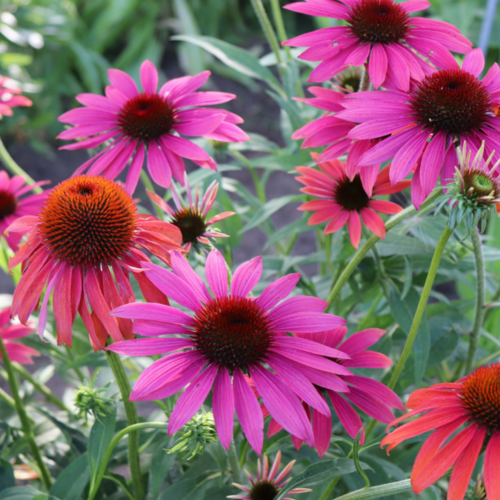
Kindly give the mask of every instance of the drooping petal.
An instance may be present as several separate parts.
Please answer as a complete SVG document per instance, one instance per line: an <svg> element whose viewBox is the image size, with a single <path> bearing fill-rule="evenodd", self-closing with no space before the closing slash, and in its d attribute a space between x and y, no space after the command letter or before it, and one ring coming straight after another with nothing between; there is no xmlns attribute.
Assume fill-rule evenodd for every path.
<svg viewBox="0 0 500 500"><path fill-rule="evenodd" d="M225 367L220 367L215 381L213 393L213 401L212 405L214 418L217 431L221 443L227 451L230 446L233 434L234 417L234 398L233 389L228 371Z"/></svg>

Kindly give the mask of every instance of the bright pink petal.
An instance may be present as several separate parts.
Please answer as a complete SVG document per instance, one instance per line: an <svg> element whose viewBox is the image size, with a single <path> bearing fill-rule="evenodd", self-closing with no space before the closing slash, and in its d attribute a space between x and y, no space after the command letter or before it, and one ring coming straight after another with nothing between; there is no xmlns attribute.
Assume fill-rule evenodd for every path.
<svg viewBox="0 0 500 500"><path fill-rule="evenodd" d="M146 60L141 64L140 71L140 76L143 89L145 94L155 94L157 90L158 82L158 73L154 64L148 60Z"/></svg>
<svg viewBox="0 0 500 500"><path fill-rule="evenodd" d="M205 270L208 283L215 297L219 298L228 297L228 278L226 264L224 258L218 251L214 249L209 254L206 261Z"/></svg>
<svg viewBox="0 0 500 500"><path fill-rule="evenodd" d="M496 431L492 436L486 450L484 464L484 478L487 495L488 500L500 500L500 432Z"/></svg>
<svg viewBox="0 0 500 500"><path fill-rule="evenodd" d="M131 356L149 356L168 353L187 348L193 348L194 344L191 339L179 338L157 338L153 339L135 339L114 343L105 349L120 354Z"/></svg>
<svg viewBox="0 0 500 500"><path fill-rule="evenodd" d="M464 59L462 66L462 69L472 74L477 77L479 77L484 68L485 63L484 55L480 47L469 52Z"/></svg>
<svg viewBox="0 0 500 500"><path fill-rule="evenodd" d="M365 225L378 237L382 239L385 238L386 232L385 224L378 214L377 214L372 210L368 208L363 208L361 211L361 216Z"/></svg>
<svg viewBox="0 0 500 500"><path fill-rule="evenodd" d="M114 69L110 69L108 72L108 76L111 83L114 87L129 99L133 98L139 94L137 87L133 79L126 73L120 70Z"/></svg>
<svg viewBox="0 0 500 500"><path fill-rule="evenodd" d="M233 275L231 283L231 295L237 297L246 297L258 282L262 274L263 267L262 262L262 257L257 257L244 263L237 268Z"/></svg>
<svg viewBox="0 0 500 500"><path fill-rule="evenodd" d="M332 391L328 391L332 404L338 417L348 434L354 439L359 431L363 426L360 418L356 412L344 398ZM360 441L364 445L364 431Z"/></svg>
<svg viewBox="0 0 500 500"><path fill-rule="evenodd" d="M358 249L361 236L361 223L359 215L357 211L350 211L349 214L348 226L349 232L350 240L354 248Z"/></svg>
<svg viewBox="0 0 500 500"><path fill-rule="evenodd" d="M117 308L112 311L111 315L116 317L157 321L165 323L169 323L179 325L185 325L189 326L193 323L193 319L185 313L175 308L161 304L145 303L133 303L129 304L126 304Z"/></svg>
<svg viewBox="0 0 500 500"><path fill-rule="evenodd" d="M234 420L233 421L234 411L234 395L230 375L225 367L220 367L214 386L212 407L217 433L224 448L228 450L232 440Z"/></svg>

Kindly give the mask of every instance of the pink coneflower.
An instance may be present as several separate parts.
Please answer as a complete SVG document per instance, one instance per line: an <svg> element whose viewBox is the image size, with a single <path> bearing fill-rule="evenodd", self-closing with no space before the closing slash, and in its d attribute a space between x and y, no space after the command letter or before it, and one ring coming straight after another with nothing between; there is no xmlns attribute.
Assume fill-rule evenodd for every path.
<svg viewBox="0 0 500 500"><path fill-rule="evenodd" d="M102 175L111 179L116 178L132 158L126 181L126 189L130 194L135 190L146 154L148 169L154 181L165 188L170 186L172 176L182 184L184 180L185 165L182 158L187 158L202 167L217 170L216 163L202 148L179 135L196 136L223 142L240 142L248 140L248 136L235 125L244 122L239 116L222 109L207 108L202 106L224 103L235 98L233 94L218 92L196 92L208 79L210 72L206 71L193 77L188 76L171 80L158 89L158 74L154 64L146 60L141 66L140 74L143 92L139 91L133 79L124 72L114 69L108 71L111 86L106 87L106 97L92 94L80 94L76 99L86 107L72 110L62 115L58 120L76 126L58 135L60 139L83 139L60 149L91 149L111 141L106 148L80 167L74 174L78 175L86 171L90 175Z"/></svg>
<svg viewBox="0 0 500 500"><path fill-rule="evenodd" d="M378 173L378 164L374 179L363 178L363 171L359 174L354 172L349 175L348 165L338 160L317 163L320 171L307 167L297 167L296 170L303 176L296 179L306 186L300 191L321 199L309 201L300 206L298 210L312 211L316 212L309 219L308 225L328 222L324 232L328 234L338 231L347 223L351 242L354 247L358 249L361 236L362 227L361 220L375 234L380 238L384 238L386 233L384 222L375 211L387 214L396 214L402 210L401 206L389 201L373 199L373 196L393 194L402 191L410 185L411 181L402 181L393 186L389 183L389 166ZM374 188L370 194L363 183L370 184ZM317 156L312 154L313 158L317 161ZM370 169L365 170L368 174Z"/></svg>
<svg viewBox="0 0 500 500"><path fill-rule="evenodd" d="M353 438L364 428L362 422L356 411L352 408L351 403L358 407L362 411L380 422L389 423L394 419L394 414L390 408L405 409L396 393L374 379L349 373L349 374L338 375L336 383L321 389L322 397L328 396L338 417L348 434ZM306 335L300 334L301 338L305 338L339 350L349 355L350 359L335 360L340 364L348 369L357 368L365 368L378 369L392 366L392 361L384 354L366 350L377 342L387 331L375 328L369 329L356 333L342 342L347 331L347 327L340 327L332 331ZM305 409L312 421L316 448L320 458L329 449L332 433L332 420L330 415L325 415L313 410L312 415L308 405L304 403ZM272 436L283 428L272 418L269 427L268 436ZM298 451L302 443L302 440L292 435L292 439ZM360 441L364 444L364 429ZM269 413L264 409L265 414Z"/></svg>
<svg viewBox="0 0 500 500"><path fill-rule="evenodd" d="M489 366L482 367L455 383L443 383L432 386L428 389L417 390L410 397L406 406L411 411L390 424L392 426L415 415L422 415L417 419L391 432L382 442L381 446L388 445L388 452L403 441L430 431L434 431L423 444L415 461L411 477L413 489L417 495L427 488L453 467L447 495L447 500L463 500L476 462L483 448L486 447L484 463L484 481L488 500L500 500L500 364L496 363ZM464 423L466 427L455 435L454 434Z"/></svg>
<svg viewBox="0 0 500 500"><path fill-rule="evenodd" d="M8 87L10 80L8 77L0 77L0 116L12 116L13 112L12 108L21 106L24 107L28 107L32 105L32 101L27 97L20 95L23 91L21 89L14 87Z"/></svg>
<svg viewBox="0 0 500 500"><path fill-rule="evenodd" d="M13 342L16 339L22 338L35 332L37 330L30 327L19 324L10 324L11 312L11 308L9 307L0 311L0 334L4 342L7 353L9 357L10 361L22 364L33 364L32 356L40 356L40 353L34 349L21 343Z"/></svg>
<svg viewBox="0 0 500 500"><path fill-rule="evenodd" d="M185 183L188 202L183 204L176 191L174 184L170 186L176 209L172 209L162 198L155 194L148 191L148 194L152 201L166 212L170 217L169 222L179 228L182 234L183 245L188 253L192 246L196 246L200 244L210 245L209 238L223 238L229 236L218 231L211 227L215 223L225 219L235 214L235 212L224 212L209 218L208 215L213 205L216 198L219 184L215 181L210 185L201 199L199 195L198 187L196 187L194 201L191 191L187 175L185 175Z"/></svg>
<svg viewBox="0 0 500 500"><path fill-rule="evenodd" d="M48 181L43 181L30 185L25 185L25 179L21 176L15 176L10 179L5 171L0 171L0 236L3 236L12 250L17 251L19 243L21 239L21 235L17 234L5 234L6 228L19 218L24 216L37 214L47 194L46 192L32 195L22 198L23 195L37 187L48 183Z"/></svg>
<svg viewBox="0 0 500 500"><path fill-rule="evenodd" d="M385 138L361 157L360 165L364 166L377 164L393 158L390 174L391 183L396 183L403 179L417 166L412 184L412 198L417 208L434 188L440 173L443 185L453 178L455 167L458 163L455 147L466 141L474 156L484 139L486 143L485 153L488 157L493 150L500 151L500 119L494 112L500 103L500 70L496 62L482 80L478 78L484 67L484 58L480 49L475 49L466 56L461 70L453 57L444 69L435 72L413 85L409 92L391 91L377 91L363 92L346 96L343 105L349 109L338 114L339 118L360 124L349 133L349 138L361 140Z"/></svg>
<svg viewBox="0 0 500 500"><path fill-rule="evenodd" d="M428 8L431 4L424 0L412 0L399 4L392 0L347 0L340 2L329 0L307 0L284 6L289 10L310 15L329 17L345 21L348 25L325 28L293 38L283 44L298 47L310 47L299 56L306 61L322 61L312 72L309 81L316 82L326 81L349 66L362 66L368 61L368 73L373 84L377 89L388 78L401 90L408 92L411 78L419 80L432 71L432 67L416 54L414 50L429 58L434 63L441 67L443 62L454 58L449 51L467 54L472 48L471 42L464 37L456 27L444 22L418 17L410 17L410 13Z"/></svg>
<svg viewBox="0 0 500 500"><path fill-rule="evenodd" d="M292 478L285 479L290 472L296 460L291 462L278 474L279 467L281 459L281 451L278 452L270 470L269 467L268 457L264 455L262 461L262 466L259 460L258 463L257 476L255 480L248 471L244 470L252 484L247 487L234 483L232 484L246 493L228 496L227 498L247 500L273 500L277 498L283 488ZM292 495L313 491L306 488L294 488L287 492L283 500L294 500L289 496Z"/></svg>
<svg viewBox="0 0 500 500"><path fill-rule="evenodd" d="M137 207L128 193L113 181L101 177L79 176L66 180L51 191L38 215L22 217L7 229L11 232L28 233L27 240L10 262L11 269L22 262L22 277L13 295L12 314L17 315L25 325L29 316L38 305L44 289L47 284L39 318L39 334L41 338L47 321L47 308L50 295L54 293L53 304L58 343L72 345L72 325L78 311L89 332L94 349L103 349L109 334L115 342L133 337L131 322L108 316L111 309L135 300L128 273L133 274L146 300L168 304L167 297L156 288L140 269L140 262L150 260L139 248L146 249L168 264L171 250L182 250L180 230L171 224L137 212Z"/></svg>
<svg viewBox="0 0 500 500"><path fill-rule="evenodd" d="M313 437L309 421L300 401L306 401L319 411L328 414L329 408L312 385L323 378L350 372L337 362L324 358L345 359L350 357L342 352L309 340L287 335L332 329L346 322L342 318L321 312L329 305L326 301L311 296L296 296L283 301L291 292L300 278L299 274L286 275L268 286L258 298L248 296L262 275L262 258L258 257L239 266L233 275L229 292L226 264L218 250L212 250L207 259L205 271L213 296L209 292L204 283L179 253L172 252L172 272L148 263L142 264L146 274L159 289L181 305L195 313L191 316L173 307L156 304L126 304L111 313L120 318L134 319L134 332L143 335L181 334L184 338L141 339L114 344L108 348L118 353L136 356L177 352L155 362L141 374L131 394L131 400L154 400L171 396L190 384L180 397L169 420L169 436L179 430L199 409L213 386L213 411L217 432L224 447L228 450L233 432L233 415L235 409L247 440L259 455L263 445L263 416L258 402L244 375L250 375L270 413L287 430L312 445ZM276 373L268 370L269 365Z"/></svg>

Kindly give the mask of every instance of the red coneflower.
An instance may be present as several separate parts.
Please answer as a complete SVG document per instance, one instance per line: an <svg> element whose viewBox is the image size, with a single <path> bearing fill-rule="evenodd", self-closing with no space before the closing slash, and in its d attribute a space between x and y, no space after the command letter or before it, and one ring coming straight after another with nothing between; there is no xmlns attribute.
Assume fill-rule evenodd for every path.
<svg viewBox="0 0 500 500"><path fill-rule="evenodd" d="M358 248L361 236L361 219L368 228L380 238L384 238L386 233L384 222L375 211L387 214L394 214L401 211L402 207L390 201L372 199L376 195L386 195L396 193L406 189L412 181L402 181L391 187L389 179L389 166L384 168L378 175L378 164L372 173L369 168L358 174L354 169L349 172L348 163L333 160L317 164L321 171L307 167L297 167L296 170L303 176L296 179L307 187L300 190L321 199L305 202L298 210L315 211L309 220L308 224L319 224L329 221L325 229L325 235L340 230L347 222L351 242L354 247ZM366 185L373 187L373 193L367 190ZM317 155L313 154L313 159L317 160Z"/></svg>
<svg viewBox="0 0 500 500"><path fill-rule="evenodd" d="M417 495L430 486L453 467L447 494L447 500L463 500L475 465L481 451L485 448L484 471L484 481L488 500L500 500L500 363L480 368L456 383L445 383L432 386L428 389L417 390L410 397L406 406L411 411L402 417L393 421L390 426L396 425L400 422L417 415L421 417L391 432L382 442L381 446L389 445L388 452L403 441L430 431L434 431L424 443L415 461L411 477L413 489ZM455 435L453 434L463 425L467 426Z"/></svg>
<svg viewBox="0 0 500 500"><path fill-rule="evenodd" d="M0 334L4 342L6 350L10 360L22 364L33 364L32 356L40 356L40 353L36 350L19 342L14 342L14 340L24 337L36 332L36 330L30 326L26 326L19 324L10 324L11 312L11 308L9 307L0 311Z"/></svg>
<svg viewBox="0 0 500 500"><path fill-rule="evenodd" d="M157 290L140 269L140 262L150 260L138 247L145 248L168 264L171 249L181 250L182 235L177 227L150 216L138 213L136 205L128 193L116 183L101 177L79 176L67 180L55 187L49 194L38 215L22 217L6 230L28 235L27 240L10 262L11 269L22 262L22 277L14 293L12 311L25 325L29 316L38 305L44 288L47 284L39 319L39 333L42 337L47 318L47 308L50 295L54 293L53 307L56 322L58 343L72 345L72 325L78 311L87 328L94 349L103 349L109 334L116 341L133 338L131 321L118 320L108 315L111 309L135 300L129 277L129 271L136 278L146 300L168 304L166 296Z"/></svg>

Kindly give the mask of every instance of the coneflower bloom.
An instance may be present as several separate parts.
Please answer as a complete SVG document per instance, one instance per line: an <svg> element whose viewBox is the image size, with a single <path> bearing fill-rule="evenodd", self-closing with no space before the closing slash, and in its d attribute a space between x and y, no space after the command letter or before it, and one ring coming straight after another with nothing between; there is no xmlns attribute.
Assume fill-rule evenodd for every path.
<svg viewBox="0 0 500 500"><path fill-rule="evenodd" d="M378 166L374 173L375 177L374 181L369 179L364 182L373 185L373 191L369 194L363 183L363 173L349 173L347 164L338 160L317 163L320 170L308 167L295 167L302 176L296 179L306 186L300 190L309 195L320 198L305 203L297 209L316 212L309 219L308 225L324 223L328 221L324 233L328 234L338 231L347 223L351 242L354 247L358 248L361 236L362 228L361 220L375 234L380 238L384 238L386 233L384 222L376 212L388 214L396 214L402 210L401 206L389 201L373 199L373 196L393 194L402 191L410 185L411 181L402 181L393 186L389 182L389 166L378 173ZM317 156L312 154L313 158L317 161Z"/></svg>
<svg viewBox="0 0 500 500"><path fill-rule="evenodd" d="M227 498L247 500L273 500L277 498L283 488L292 478L285 479L290 472L296 460L291 462L278 474L281 458L281 452L279 450L269 471L269 465L268 458L265 454L262 459L262 465L258 459L257 470L257 477L254 479L249 472L245 470L251 484L247 487L234 483L232 484L244 492L243 494L227 496ZM294 488L287 492L283 500L294 500L289 496L312 491L306 488Z"/></svg>
<svg viewBox="0 0 500 500"><path fill-rule="evenodd" d="M263 417L258 401L245 377L250 375L269 412L287 430L312 445L313 439L311 426L299 399L306 401L319 411L328 414L328 407L313 385L337 374L347 374L348 370L332 359L349 359L348 354L309 340L287 335L321 331L334 328L346 322L342 318L321 312L329 305L326 301L311 296L297 296L284 300L289 295L300 278L299 274L286 275L268 286L258 298L248 297L262 275L262 258L258 257L239 266L234 273L229 290L226 263L218 250L212 250L208 256L205 268L206 277L213 294L180 254L172 251L172 272L148 263L142 264L148 278L171 299L195 314L189 315L173 307L157 304L127 304L112 311L113 316L134 320L134 332L143 335L180 334L184 337L141 339L117 343L107 348L115 352L132 356L173 353L155 362L140 375L132 391L131 400L145 400L162 399L178 392L190 383L178 400L169 420L169 436L179 430L200 408L213 386L212 407L217 431L223 446L228 449L232 438L234 410L251 447L260 455L263 444ZM269 365L275 372L268 371Z"/></svg>
<svg viewBox="0 0 500 500"><path fill-rule="evenodd" d="M167 297L156 288L140 269L140 263L150 259L138 248L144 248L168 264L171 249L181 250L182 235L177 227L150 216L138 213L136 205L128 193L113 181L101 177L79 176L67 180L55 187L49 194L38 215L22 217L7 229L8 232L27 233L27 240L10 262L11 269L22 263L22 276L13 296L12 312L24 324L38 305L44 289L47 284L39 316L39 334L41 338L47 321L47 306L52 292L58 344L72 345L72 325L78 311L89 332L94 349L103 349L109 334L114 341L133 338L132 322L109 316L110 309L135 300L128 273L133 274L146 300L168 304Z"/></svg>
<svg viewBox="0 0 500 500"><path fill-rule="evenodd" d="M209 238L223 238L229 236L216 230L212 225L235 214L235 212L224 212L209 218L208 215L213 205L216 198L219 184L215 181L210 185L201 199L199 195L198 187L196 185L194 201L191 191L187 175L186 173L185 178L185 184L188 202L184 204L178 195L174 183L170 186L176 209L172 209L163 199L154 193L147 192L152 201L166 212L170 217L169 222L179 228L182 234L183 245L188 253L193 246L200 244L210 245Z"/></svg>
<svg viewBox="0 0 500 500"><path fill-rule="evenodd" d="M463 500L476 462L482 450L486 449L484 460L484 482L488 500L500 500L500 363L482 367L455 383L443 383L432 386L428 389L417 390L410 397L406 406L411 411L390 424L394 426L407 419L416 416L420 417L391 432L382 442L381 446L389 445L387 451L406 440L430 431L434 431L423 444L413 466L411 480L414 492L419 494L442 476L453 466L447 496L447 500ZM456 433L465 424L465 428Z"/></svg>
<svg viewBox="0 0 500 500"><path fill-rule="evenodd" d="M475 49L466 56L461 69L453 57L442 69L427 76L412 86L409 92L391 91L374 91L352 94L345 97L343 104L348 109L338 114L339 119L349 120L360 124L349 133L350 138L360 140L383 138L380 142L362 156L360 162L362 166L374 165L393 159L389 177L393 184L403 179L417 166L412 184L412 198L417 208L434 188L440 173L443 185L452 179L457 161L456 145L462 147L464 140L475 155L484 139L486 143L485 153L488 157L493 150L500 151L500 117L496 116L495 110L500 104L500 70L496 62L481 81L479 77L484 67L484 58L480 49Z"/></svg>
<svg viewBox="0 0 500 500"><path fill-rule="evenodd" d="M34 194L21 198L25 194L37 187L48 183L48 181L43 181L30 185L25 185L25 180L23 176L16 176L9 178L8 174L4 171L0 171L0 236L3 236L9 246L13 251L17 251L22 236L18 234L5 234L5 230L17 219L24 216L37 214L47 194L46 192L38 194Z"/></svg>
<svg viewBox="0 0 500 500"><path fill-rule="evenodd" d="M19 324L10 324L11 312L11 308L9 307L0 311L0 334L4 343L10 361L22 364L33 364L32 356L40 356L40 353L36 350L30 347L20 343L14 342L14 340L27 336L35 332L37 330L30 327Z"/></svg>
<svg viewBox="0 0 500 500"><path fill-rule="evenodd" d="M202 106L224 103L235 98L233 94L218 92L196 92L208 79L210 72L206 71L193 77L189 76L170 80L158 90L158 73L153 63L146 61L141 65L140 73L143 92L139 92L133 78L118 69L109 69L108 74L112 85L106 88L106 97L92 94L80 94L75 98L86 107L74 109L62 115L58 120L76 126L61 133L58 138L67 140L83 139L60 149L93 149L109 141L109 145L77 169L75 176L85 172L91 175L101 175L114 180L132 159L126 181L126 189L130 194L134 192L146 155L149 173L155 182L165 188L170 186L172 176L182 184L184 180L185 165L182 158L187 158L202 167L217 170L216 163L202 148L179 135L198 136L224 142L239 142L248 140L248 136L236 125L244 121L238 116L223 109L206 108Z"/></svg>
<svg viewBox="0 0 500 500"><path fill-rule="evenodd" d="M7 77L0 77L0 116L12 116L13 112L12 108L21 106L24 107L28 107L32 105L32 101L28 98L22 95L21 96L22 90L18 88L9 86L10 79Z"/></svg>
<svg viewBox="0 0 500 500"><path fill-rule="evenodd" d="M433 68L414 52L418 52L440 67L442 62L453 58L449 50L466 54L471 50L472 44L457 28L447 23L426 18L410 17L410 13L428 8L431 4L424 0L412 0L398 4L393 0L345 0L340 1L320 0L307 0L286 5L287 9L304 14L328 17L345 21L348 25L325 28L293 38L283 44L296 47L310 47L298 57L310 61L322 61L312 72L309 81L320 82L328 80L349 66L361 66L368 62L368 73L373 84L377 89L388 77L400 90L409 91L410 79L420 80Z"/></svg>
<svg viewBox="0 0 500 500"><path fill-rule="evenodd" d="M389 423L395 418L391 408L405 410L400 400L394 392L378 381L367 377L350 373L338 376L334 384L328 385L324 383L324 389L319 389L323 398L329 397L335 412L346 431L354 439L359 431L363 430L360 442L364 444L364 431L362 422L357 412L351 407L352 403L362 411L380 422ZM350 359L335 360L347 369L360 368L378 369L392 366L392 361L382 353L366 350L376 343L387 331L375 328L360 331L343 341L347 331L347 327L340 327L334 330L317 334L300 334L301 338L305 338L339 350L349 355ZM305 409L312 421L315 445L320 458L329 449L332 433L332 418L313 409L312 414L308 404L303 403ZM272 436L283 428L272 418L268 430L268 436ZM292 439L298 451L302 443L302 440L292 435ZM264 407L264 415L269 414Z"/></svg>

